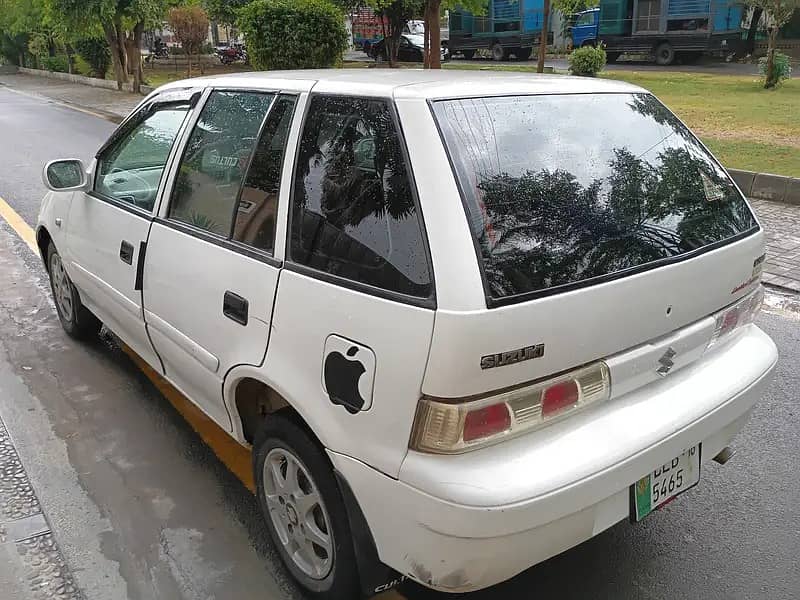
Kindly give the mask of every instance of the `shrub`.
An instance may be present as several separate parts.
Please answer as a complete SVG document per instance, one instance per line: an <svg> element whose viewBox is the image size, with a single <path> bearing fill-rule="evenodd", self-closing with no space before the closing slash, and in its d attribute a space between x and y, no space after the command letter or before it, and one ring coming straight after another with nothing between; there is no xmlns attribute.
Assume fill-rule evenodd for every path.
<svg viewBox="0 0 800 600"><path fill-rule="evenodd" d="M78 54L91 68L90 76L102 79L104 79L111 63L111 54L106 40L102 38L87 38L76 41L73 45Z"/></svg>
<svg viewBox="0 0 800 600"><path fill-rule="evenodd" d="M568 57L570 71L573 75L590 76L594 76L603 69L606 64L607 59L605 49L601 46L593 47L587 46L581 48L575 49Z"/></svg>
<svg viewBox="0 0 800 600"><path fill-rule="evenodd" d="M246 38L249 59L257 69L294 69L331 67L339 62L346 47L347 34L342 12L327 0L256 0L238 11L238 23Z"/></svg>
<svg viewBox="0 0 800 600"><path fill-rule="evenodd" d="M774 55L773 70L775 85L779 85L786 79L790 78L792 71L790 60L790 57L785 54L776 51ZM760 73L766 82L767 76L767 63L768 57L765 56L759 59L759 69Z"/></svg>
<svg viewBox="0 0 800 600"><path fill-rule="evenodd" d="M67 55L57 55L55 56L45 56L40 58L40 67L45 70L50 71L66 73L69 72L69 63Z"/></svg>

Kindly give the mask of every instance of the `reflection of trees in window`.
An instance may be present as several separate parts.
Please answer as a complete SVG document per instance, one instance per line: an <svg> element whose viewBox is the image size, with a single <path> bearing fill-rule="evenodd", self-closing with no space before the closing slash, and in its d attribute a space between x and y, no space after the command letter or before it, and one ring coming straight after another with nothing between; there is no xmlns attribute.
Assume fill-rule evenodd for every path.
<svg viewBox="0 0 800 600"><path fill-rule="evenodd" d="M691 148L672 148L659 152L657 161L638 158L625 148L616 148L608 165L611 174L584 187L566 170L527 172L516 178L503 173L484 178L479 184L485 211L485 221L480 240L487 277L493 297L502 297L565 284L608 274L688 252L725 239L752 228L756 224L749 210L721 171L705 157L693 154Z"/></svg>
<svg viewBox="0 0 800 600"><path fill-rule="evenodd" d="M297 262L334 275L389 290L420 297L429 297L431 287L428 263L399 136L386 100L319 96L312 99L298 152L292 208L291 235L291 258Z"/></svg>

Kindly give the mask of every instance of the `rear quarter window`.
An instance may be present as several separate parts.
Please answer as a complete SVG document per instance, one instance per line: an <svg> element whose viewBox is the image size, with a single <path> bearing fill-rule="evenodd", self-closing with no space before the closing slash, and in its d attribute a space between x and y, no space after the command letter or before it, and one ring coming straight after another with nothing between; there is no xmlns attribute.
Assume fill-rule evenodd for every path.
<svg viewBox="0 0 800 600"><path fill-rule="evenodd" d="M480 259L489 302L507 303L607 279L679 259L732 240L758 228L754 216L728 176L686 127L652 95L615 93L476 98L433 102L433 109L457 177Z"/></svg>

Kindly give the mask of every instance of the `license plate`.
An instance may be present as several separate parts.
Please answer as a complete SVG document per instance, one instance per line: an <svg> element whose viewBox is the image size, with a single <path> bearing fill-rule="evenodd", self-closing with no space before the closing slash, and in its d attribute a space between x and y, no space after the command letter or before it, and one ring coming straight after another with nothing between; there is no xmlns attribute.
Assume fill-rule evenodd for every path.
<svg viewBox="0 0 800 600"><path fill-rule="evenodd" d="M631 486L632 506L632 521L637 522L641 520L651 512L698 483L700 476L700 444L685 451L677 457L660 466Z"/></svg>

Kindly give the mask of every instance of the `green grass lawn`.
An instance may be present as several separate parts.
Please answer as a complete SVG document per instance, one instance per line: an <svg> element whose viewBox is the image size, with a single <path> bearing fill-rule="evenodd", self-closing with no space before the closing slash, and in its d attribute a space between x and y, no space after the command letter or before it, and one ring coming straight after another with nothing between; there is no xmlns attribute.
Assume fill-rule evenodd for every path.
<svg viewBox="0 0 800 600"><path fill-rule="evenodd" d="M616 72L604 73L604 77L630 82L650 90L697 133L721 161L728 167L800 177L800 79L792 79L776 90L764 90L756 78L695 73L655 72Z"/></svg>

